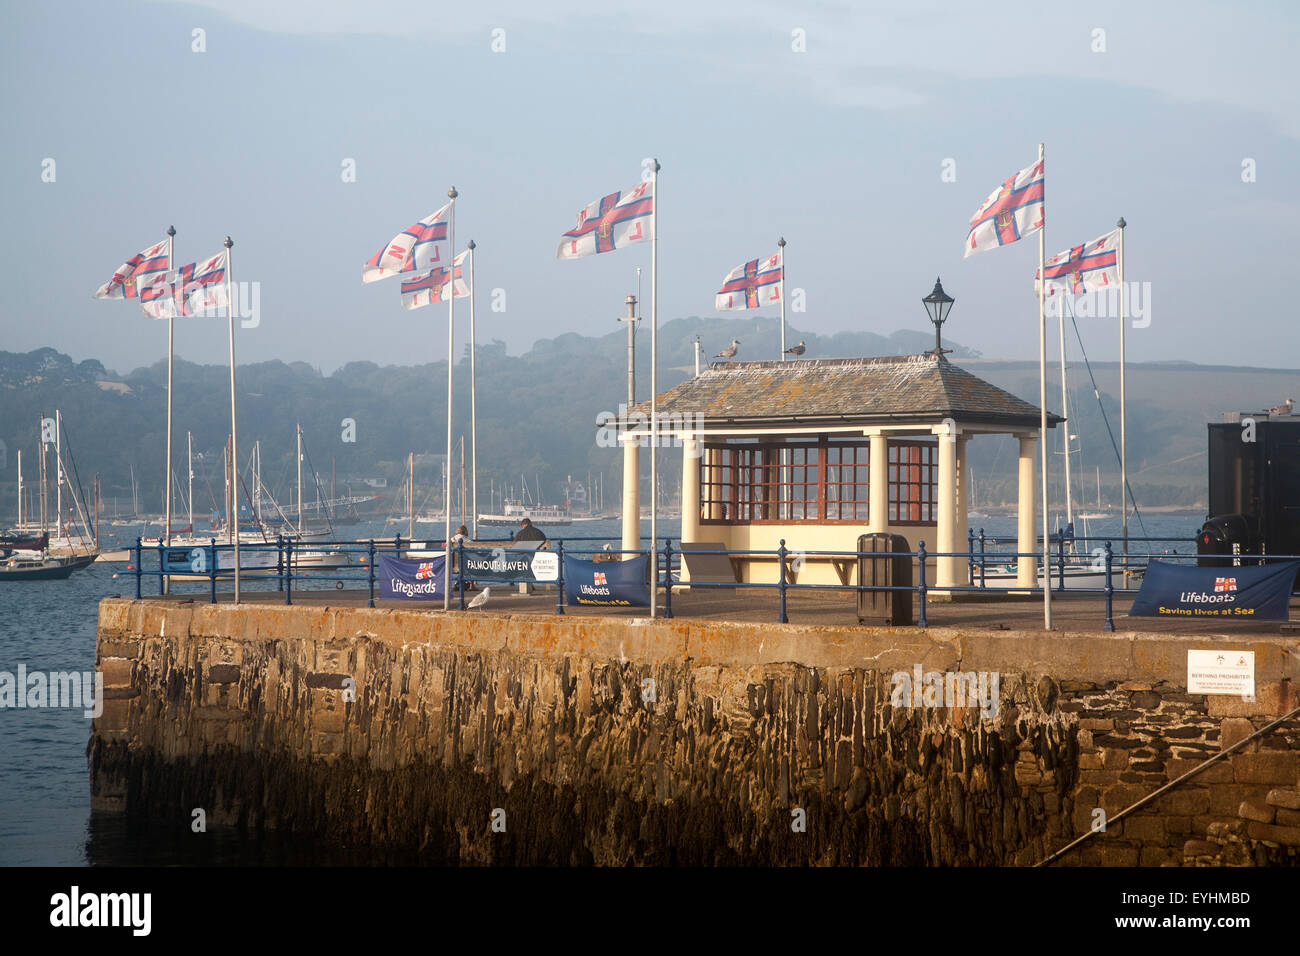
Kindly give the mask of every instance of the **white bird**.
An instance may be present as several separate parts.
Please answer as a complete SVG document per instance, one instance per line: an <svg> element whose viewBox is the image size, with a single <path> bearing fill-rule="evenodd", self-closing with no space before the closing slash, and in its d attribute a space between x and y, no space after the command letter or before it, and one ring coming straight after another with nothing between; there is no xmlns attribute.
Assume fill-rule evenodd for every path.
<svg viewBox="0 0 1300 956"><path fill-rule="evenodd" d="M804 341L801 340L797 345L786 350L786 354L791 354L797 357L801 356L805 353L806 349Z"/></svg>
<svg viewBox="0 0 1300 956"><path fill-rule="evenodd" d="M484 587L481 593L474 597L467 606L468 609L483 607L488 601L490 593L490 587Z"/></svg>
<svg viewBox="0 0 1300 956"><path fill-rule="evenodd" d="M719 358L732 359L737 353L739 344L739 340L733 338L731 345L715 355L715 358Z"/></svg>
<svg viewBox="0 0 1300 956"><path fill-rule="evenodd" d="M1294 399L1288 398L1284 403L1269 410L1265 413L1271 416L1287 416L1291 414L1294 406Z"/></svg>
<svg viewBox="0 0 1300 956"><path fill-rule="evenodd" d="M612 545L607 542L603 546L602 551L608 552L612 550Z"/></svg>

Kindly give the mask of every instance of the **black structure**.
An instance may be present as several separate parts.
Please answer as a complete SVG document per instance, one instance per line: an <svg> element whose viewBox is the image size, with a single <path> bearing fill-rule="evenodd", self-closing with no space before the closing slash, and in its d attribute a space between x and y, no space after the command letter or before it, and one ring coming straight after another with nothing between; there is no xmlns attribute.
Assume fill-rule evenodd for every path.
<svg viewBox="0 0 1300 956"><path fill-rule="evenodd" d="M1209 516L1197 538L1201 565L1220 566L1231 564L1233 555L1300 555L1300 416L1273 417L1241 414L1226 416L1230 421L1208 424L1209 487L1208 492Z"/></svg>

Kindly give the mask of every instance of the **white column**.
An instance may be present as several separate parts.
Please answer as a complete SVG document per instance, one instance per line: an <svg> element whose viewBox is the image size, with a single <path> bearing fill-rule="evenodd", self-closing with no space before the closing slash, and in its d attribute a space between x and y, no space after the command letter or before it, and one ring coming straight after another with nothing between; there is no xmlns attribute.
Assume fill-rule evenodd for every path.
<svg viewBox="0 0 1300 956"><path fill-rule="evenodd" d="M1023 554L1017 560L1017 586L1033 588L1037 583L1037 566L1036 557L1026 557L1025 554L1036 554L1037 548L1035 525L1036 510L1035 491L1035 468L1036 438L1020 436L1019 440L1018 471L1018 536L1017 551Z"/></svg>
<svg viewBox="0 0 1300 956"><path fill-rule="evenodd" d="M957 438L956 455L957 483L956 494L956 551L970 551L969 522L968 512L970 493L967 457L968 435L962 435ZM961 559L957 562L961 584L969 584L969 559Z"/></svg>
<svg viewBox="0 0 1300 956"><path fill-rule="evenodd" d="M938 444L937 509L937 533L936 550L942 553L950 553L957 550L956 543L956 441L955 426L950 425L939 432ZM960 559L949 556L936 558L936 589L960 584Z"/></svg>
<svg viewBox="0 0 1300 956"><path fill-rule="evenodd" d="M874 532L885 532L888 528L889 522L888 499L888 436L883 433L869 435L869 529Z"/></svg>
<svg viewBox="0 0 1300 956"><path fill-rule="evenodd" d="M699 540L700 517L701 467L701 454L702 444L697 438L687 438L683 442L681 542L693 543Z"/></svg>
<svg viewBox="0 0 1300 956"><path fill-rule="evenodd" d="M639 465L639 448L635 440L629 440L624 442L622 519L622 551L633 552L640 548L639 516L640 508ZM636 556L630 553L626 553L621 556L625 560Z"/></svg>

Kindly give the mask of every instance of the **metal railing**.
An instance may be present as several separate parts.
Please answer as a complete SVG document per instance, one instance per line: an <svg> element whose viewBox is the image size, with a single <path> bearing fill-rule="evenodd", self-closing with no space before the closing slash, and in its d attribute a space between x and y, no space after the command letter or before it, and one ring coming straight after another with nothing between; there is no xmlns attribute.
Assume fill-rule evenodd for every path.
<svg viewBox="0 0 1300 956"><path fill-rule="evenodd" d="M776 561L776 581L680 581L683 552L668 538L655 553L655 592L662 595L663 617L672 618L673 589L775 589L778 597L778 623L788 623L788 602L791 591L906 592L917 596L917 625L926 628L929 593L988 595L1001 594L1042 595L1042 584L1020 584L1017 573L1020 559L1034 559L1034 580L1054 582L1053 594L1101 594L1104 598L1104 631L1114 631L1114 595L1137 592L1127 580L1140 574L1150 560L1196 562L1207 557L1226 567L1300 559L1289 555L1197 555L1195 538L1129 538L1127 553L1116 553L1113 539L1052 537L1046 569L1044 552L994 551L1016 541L969 532L967 552L934 552L919 540L916 551L843 551L790 549L782 538L776 550L690 549L687 556L719 556L751 563ZM278 536L274 542L240 544L241 557L274 552L275 564L262 557L260 567L241 569L241 583L259 581L283 594L284 605L292 605L294 588L302 590L304 581L329 579L341 591L349 581L365 586L368 607L376 607L376 558L386 554L401 557L417 551L447 552L443 540L397 537L356 541L304 541ZM234 545L213 539L203 546L144 544L138 537L132 549L136 599L142 598L145 577L157 578L159 595L166 593L165 579L205 581L209 604L217 602L217 581L233 579L234 567L221 567L223 553L232 566ZM531 553L545 548L557 554L559 577L554 582L505 580L465 573L466 541L456 540L452 552L457 607L466 609L465 593L475 581L557 588L556 614L565 615L564 556L586 556L614 561L627 556L651 556L648 549L613 548L611 536L575 536L547 540L537 549L515 547L510 539L470 541L468 550ZM898 560L904 557L916 570L913 585L882 585L857 583L797 583L804 563L851 562L859 568L872 559ZM942 558L960 559L967 565L964 585L927 580L927 563ZM195 562L188 571L177 571L165 552L187 550ZM344 556L345 564L334 566L303 564L309 558L321 554ZM1191 549L1134 550L1135 545L1183 544ZM1100 579L1098 586L1066 585L1070 579ZM156 565L146 571L144 558L156 557ZM583 546L592 542L603 542L603 547ZM1088 542L1100 542L1100 546L1087 548Z"/></svg>

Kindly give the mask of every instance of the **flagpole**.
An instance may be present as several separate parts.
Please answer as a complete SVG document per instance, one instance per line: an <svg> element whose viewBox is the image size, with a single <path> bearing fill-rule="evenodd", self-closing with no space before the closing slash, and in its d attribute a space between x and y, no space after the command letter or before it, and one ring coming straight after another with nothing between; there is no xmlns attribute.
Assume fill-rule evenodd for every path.
<svg viewBox="0 0 1300 956"><path fill-rule="evenodd" d="M477 540L478 507L477 502L476 378L475 362L476 344L475 309L475 289L474 266L476 244L472 239L468 243L469 257L470 335L471 414L471 538ZM452 287L454 296L455 287L454 262Z"/></svg>
<svg viewBox="0 0 1300 956"><path fill-rule="evenodd" d="M452 423L454 350L455 257L454 252L454 204L458 193L454 186L447 191L450 201L448 205L448 248L451 252L450 277L448 300L448 382L447 402L446 463L444 485L445 533L444 542L444 612L450 608L451 565L451 469L453 438Z"/></svg>
<svg viewBox="0 0 1300 956"><path fill-rule="evenodd" d="M784 249L786 242L783 237L779 237L778 242L779 252L781 256L781 324L780 345L781 353L779 357L781 361L785 361L786 351L786 302Z"/></svg>
<svg viewBox="0 0 1300 956"><path fill-rule="evenodd" d="M238 470L236 400L236 374L234 340L234 327L232 283L232 256L230 251L234 245L231 237L227 236L224 242L227 251L226 270L226 292L228 313L231 415L231 491L228 524L233 531L234 581L234 600L237 605L240 601L241 573L238 504Z"/></svg>
<svg viewBox="0 0 1300 956"><path fill-rule="evenodd" d="M652 168L652 189L653 193L652 214L651 275L651 310L652 314L651 337L651 446L650 450L651 472L651 542L650 547L652 572L650 594L650 615L653 620L657 614L658 565L657 540L657 512L658 508L657 461L658 429L657 386L657 256L659 195L657 185L657 174L661 166L655 158Z"/></svg>
<svg viewBox="0 0 1300 956"><path fill-rule="evenodd" d="M1045 178L1044 174L1044 202L1042 216L1044 225L1039 228L1039 282L1038 286L1040 347L1040 437L1042 530L1042 556L1044 626L1047 631L1052 629L1050 558L1049 539L1048 474L1046 388L1045 248ZM1038 149L1038 163L1044 163L1044 144L1040 143Z"/></svg>
<svg viewBox="0 0 1300 956"><path fill-rule="evenodd" d="M172 518L172 495L171 478L173 455L172 441L173 437L173 402L174 308L168 316L168 359L167 382L167 424L166 447L165 488L165 513L163 543L167 545L171 544ZM168 239L168 273L175 269L174 244L175 226L169 226L167 231ZM170 576L163 576L163 593L170 593Z"/></svg>
<svg viewBox="0 0 1300 956"><path fill-rule="evenodd" d="M1118 250L1119 311L1120 325L1120 447L1122 523L1121 529L1122 539L1122 552L1124 556L1124 573L1123 582L1127 587L1128 523L1128 493L1126 459L1126 391L1125 370L1126 366L1125 345L1126 330L1124 268L1124 232L1127 223L1122 217L1116 222L1119 231Z"/></svg>

